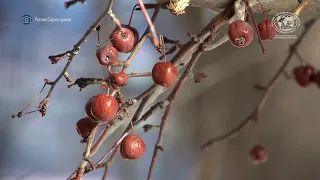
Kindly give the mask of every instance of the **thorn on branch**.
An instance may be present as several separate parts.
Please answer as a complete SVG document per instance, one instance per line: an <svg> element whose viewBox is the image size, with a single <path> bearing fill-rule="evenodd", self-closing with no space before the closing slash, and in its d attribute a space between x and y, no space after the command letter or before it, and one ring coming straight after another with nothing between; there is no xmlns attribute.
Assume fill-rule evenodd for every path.
<svg viewBox="0 0 320 180"><path fill-rule="evenodd" d="M283 71L283 74L285 78L289 80L294 78L292 76L292 75L286 71Z"/></svg>
<svg viewBox="0 0 320 180"><path fill-rule="evenodd" d="M146 124L143 126L144 132L148 132L150 130L154 128L161 128L159 127L161 126L157 125Z"/></svg>
<svg viewBox="0 0 320 180"><path fill-rule="evenodd" d="M156 148L157 149L161 151L164 151L164 147L161 145L157 145Z"/></svg>
<svg viewBox="0 0 320 180"><path fill-rule="evenodd" d="M64 76L66 80L66 81L71 83L72 82L72 78L69 76L68 72L65 72Z"/></svg>
<svg viewBox="0 0 320 180"><path fill-rule="evenodd" d="M136 103L138 101L135 99L128 99L126 102L127 105L130 106Z"/></svg>
<svg viewBox="0 0 320 180"><path fill-rule="evenodd" d="M207 77L206 74L202 73L194 73L194 74L193 78L195 83L200 83L203 79Z"/></svg>
<svg viewBox="0 0 320 180"><path fill-rule="evenodd" d="M80 143L83 143L81 144L86 143L87 143L87 138L85 138L81 140L80 139Z"/></svg>
<svg viewBox="0 0 320 180"><path fill-rule="evenodd" d="M265 90L267 88L264 86L260 85L256 85L253 87L257 90L262 91L260 90Z"/></svg>
<svg viewBox="0 0 320 180"><path fill-rule="evenodd" d="M172 44L177 46L180 47L182 46L179 40L173 40L168 38L164 36L162 36L163 38L163 42L166 44Z"/></svg>
<svg viewBox="0 0 320 180"><path fill-rule="evenodd" d="M191 32L189 32L186 34L190 37L192 41L199 44L200 43L202 42L198 39L197 35Z"/></svg>
<svg viewBox="0 0 320 180"><path fill-rule="evenodd" d="M88 162L92 170L95 170L96 169L95 164L90 158L89 158L84 159Z"/></svg>
<svg viewBox="0 0 320 180"><path fill-rule="evenodd" d="M99 24L96 28L96 31L100 31L101 27Z"/></svg>
<svg viewBox="0 0 320 180"><path fill-rule="evenodd" d="M52 55L48 57L52 64L56 64L61 60L68 56L70 56L70 52L68 50L68 52L56 55Z"/></svg>
<svg viewBox="0 0 320 180"><path fill-rule="evenodd" d="M87 3L86 2L86 0L71 0L66 2L65 1L64 5L66 9L67 9L79 2L81 2L83 4Z"/></svg>

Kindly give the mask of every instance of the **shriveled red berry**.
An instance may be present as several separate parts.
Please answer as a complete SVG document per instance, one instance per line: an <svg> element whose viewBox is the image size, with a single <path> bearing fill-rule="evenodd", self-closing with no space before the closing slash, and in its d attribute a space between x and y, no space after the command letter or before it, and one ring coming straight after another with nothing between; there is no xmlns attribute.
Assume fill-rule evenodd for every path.
<svg viewBox="0 0 320 180"><path fill-rule="evenodd" d="M314 68L309 65L304 65L306 66L299 66L295 68L294 69L293 71L294 77L297 83L302 87L307 87L311 82L315 72Z"/></svg>
<svg viewBox="0 0 320 180"><path fill-rule="evenodd" d="M155 64L152 70L152 77L155 84L160 85L164 87L170 87L175 84L176 81L178 76L178 73L176 68L172 63L168 62L159 62Z"/></svg>
<svg viewBox="0 0 320 180"><path fill-rule="evenodd" d="M134 33L130 28L123 26L122 27L121 32L119 27L116 27L109 37L113 45L119 52L123 52L127 53L132 51L137 41L137 38Z"/></svg>
<svg viewBox="0 0 320 180"><path fill-rule="evenodd" d="M105 65L108 66L113 64L118 58L118 54L119 54L118 50L111 45L107 45L97 50L96 55L96 56L98 60L101 65Z"/></svg>
<svg viewBox="0 0 320 180"><path fill-rule="evenodd" d="M89 99L89 100L86 105L85 108L86 113L88 117L89 117L94 121L111 121L116 117L119 107L118 102L114 97L106 95L107 94L99 94Z"/></svg>
<svg viewBox="0 0 320 180"><path fill-rule="evenodd" d="M276 37L277 33L277 31L272 24L272 21L270 20L265 20L261 22L257 25L258 27L259 32L261 39L262 40L272 40Z"/></svg>
<svg viewBox="0 0 320 180"><path fill-rule="evenodd" d="M119 90L120 88L125 86L126 84L127 86L128 80L128 76L125 72L119 71L121 72L116 72L110 73L111 86L115 89Z"/></svg>
<svg viewBox="0 0 320 180"><path fill-rule="evenodd" d="M251 44L251 43L253 39L253 34L254 32L252 26L248 23L244 21L240 20L235 20L237 21L232 22L230 26L229 27L228 34L232 45L233 45L236 47L245 47Z"/></svg>
<svg viewBox="0 0 320 180"><path fill-rule="evenodd" d="M132 160L139 159L144 155L146 148L146 146L143 140L143 139L138 136L136 136L131 134L127 136L123 139L123 140L120 147L121 153L122 158Z"/></svg>
<svg viewBox="0 0 320 180"><path fill-rule="evenodd" d="M259 145L254 146L249 152L250 158L254 164L263 163L267 161L268 159L269 154L265 148L266 147Z"/></svg>
<svg viewBox="0 0 320 180"><path fill-rule="evenodd" d="M87 138L90 134L91 131L97 124L88 117L85 117L81 119L76 123L76 129L79 135L83 138Z"/></svg>

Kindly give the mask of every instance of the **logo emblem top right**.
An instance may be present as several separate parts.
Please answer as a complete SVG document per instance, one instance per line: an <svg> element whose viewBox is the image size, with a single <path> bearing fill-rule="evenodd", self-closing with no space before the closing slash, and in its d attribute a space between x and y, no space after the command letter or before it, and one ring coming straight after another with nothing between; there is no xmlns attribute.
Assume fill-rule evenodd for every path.
<svg viewBox="0 0 320 180"><path fill-rule="evenodd" d="M275 15L272 20L272 24L275 29L280 33L287 34L295 32L299 27L300 25L300 21L299 17L297 17L294 13L288 12L282 12Z"/></svg>

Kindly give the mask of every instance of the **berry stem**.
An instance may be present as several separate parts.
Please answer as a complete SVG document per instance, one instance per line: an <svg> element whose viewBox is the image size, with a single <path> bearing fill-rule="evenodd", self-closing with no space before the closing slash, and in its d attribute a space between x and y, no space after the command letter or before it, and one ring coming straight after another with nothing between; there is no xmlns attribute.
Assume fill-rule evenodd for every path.
<svg viewBox="0 0 320 180"><path fill-rule="evenodd" d="M131 22L132 22L133 15L137 6L139 6L139 4L138 4L134 5L134 7L132 9L132 10L128 24L128 26L131 26Z"/></svg>
<svg viewBox="0 0 320 180"><path fill-rule="evenodd" d="M110 93L110 88L108 86L107 90L107 94L109 97Z"/></svg>
<svg viewBox="0 0 320 180"><path fill-rule="evenodd" d="M252 10L249 4L249 0L245 0L245 4L246 4L248 10L249 10L251 18L254 24L255 28L258 38L258 40L262 50L262 52L265 56L266 52L265 54L265 49L263 44L261 38L258 28L257 24L255 20L255 18L253 14Z"/></svg>
<svg viewBox="0 0 320 180"><path fill-rule="evenodd" d="M261 8L264 18L264 19L266 22L267 18L265 11L266 12L263 5L260 0L255 0L260 4Z"/></svg>
<svg viewBox="0 0 320 180"><path fill-rule="evenodd" d="M98 45L101 46L102 45L100 39L100 33L99 32L101 31L97 31L97 33Z"/></svg>
<svg viewBox="0 0 320 180"><path fill-rule="evenodd" d="M168 61L166 59L166 51L164 38L161 34L160 36L160 46L162 46L162 50L163 48L162 52L164 60L164 62Z"/></svg>
<svg viewBox="0 0 320 180"><path fill-rule="evenodd" d="M99 164L103 164L102 163L111 152L119 145L128 134L129 133L125 133L112 147L112 148L109 149L106 154L101 157L99 161L95 164L95 167L99 166Z"/></svg>

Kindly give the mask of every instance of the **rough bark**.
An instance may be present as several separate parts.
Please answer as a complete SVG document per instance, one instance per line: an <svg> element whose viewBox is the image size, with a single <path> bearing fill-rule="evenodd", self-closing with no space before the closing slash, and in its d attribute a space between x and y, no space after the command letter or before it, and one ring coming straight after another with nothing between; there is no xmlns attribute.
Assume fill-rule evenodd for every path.
<svg viewBox="0 0 320 180"><path fill-rule="evenodd" d="M279 12L292 12L299 4L298 0L260 0L260 1L263 5L265 9L266 10L270 10L266 13L269 15L273 15ZM208 8L214 11L218 11L224 8L229 4L235 0L190 0L190 6L200 7L204 8ZM312 0L310 4L304 11L301 15L302 16L309 18L315 18L320 16L320 0ZM254 11L258 13L262 13L261 8L259 4L257 4L253 6ZM157 0L158 2L163 3L169 1L167 0ZM255 0L251 0L249 1L253 1Z"/></svg>

